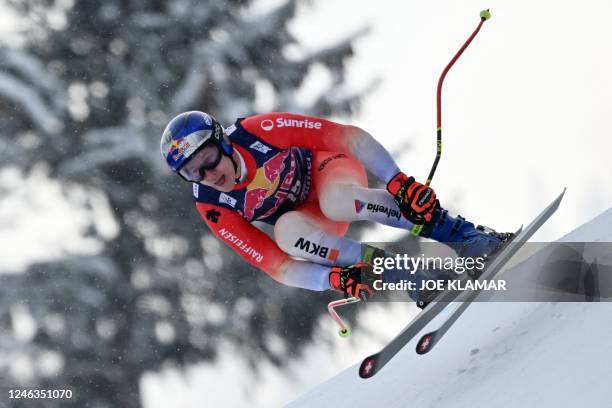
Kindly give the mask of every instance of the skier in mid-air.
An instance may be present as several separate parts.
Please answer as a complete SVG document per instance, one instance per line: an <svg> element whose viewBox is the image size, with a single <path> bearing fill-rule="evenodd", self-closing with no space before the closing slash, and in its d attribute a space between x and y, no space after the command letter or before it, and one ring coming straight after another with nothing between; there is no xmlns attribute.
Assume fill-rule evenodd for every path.
<svg viewBox="0 0 612 408"><path fill-rule="evenodd" d="M282 284L318 291L332 289L344 292L348 296L373 295L371 281L361 274L361 266L371 261L372 247L345 237L350 221L367 220L411 231L414 224L424 224L420 236L453 245L459 256L469 257L486 256L496 251L511 235L476 226L460 216L454 217L441 207L434 191L401 171L386 149L367 132L355 126L344 125L316 117L287 113L269 113L239 119L226 129L211 115L196 110L180 114L172 119L164 130L161 141L161 152L169 167L186 181L193 183L193 193L197 209L212 232L245 260ZM368 188L365 168L387 185L385 189ZM253 220L274 225L274 239L252 225ZM417 301L418 291L409 293Z"/></svg>

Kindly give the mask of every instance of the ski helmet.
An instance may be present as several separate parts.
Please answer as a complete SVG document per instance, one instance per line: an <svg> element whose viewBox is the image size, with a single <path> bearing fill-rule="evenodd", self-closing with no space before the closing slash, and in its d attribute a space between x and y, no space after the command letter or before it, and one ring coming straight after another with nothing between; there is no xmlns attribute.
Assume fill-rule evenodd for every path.
<svg viewBox="0 0 612 408"><path fill-rule="evenodd" d="M161 152L168 165L174 172L178 172L191 156L206 145L214 144L218 146L221 153L231 157L233 150L231 143L226 137L223 128L213 116L203 112L197 111L190 111L179 114L169 122L164 131L161 140Z"/></svg>

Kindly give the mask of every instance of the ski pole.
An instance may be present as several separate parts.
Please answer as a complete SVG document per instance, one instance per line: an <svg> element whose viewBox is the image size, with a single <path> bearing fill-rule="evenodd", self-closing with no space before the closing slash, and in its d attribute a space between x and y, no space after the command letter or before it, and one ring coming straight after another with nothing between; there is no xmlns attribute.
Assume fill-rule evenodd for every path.
<svg viewBox="0 0 612 408"><path fill-rule="evenodd" d="M338 314L335 309L337 307L359 302L361 298L353 297L349 297L351 298L342 299L330 302L328 305L328 311L332 317L340 327L338 333L340 337L347 337L351 335L350 326L344 322L342 318Z"/></svg>
<svg viewBox="0 0 612 408"><path fill-rule="evenodd" d="M437 122L436 127L437 131L436 156L433 164L425 184L429 186L432 180L440 159L442 151L442 128L441 124L442 120L442 108L441 99L443 82L448 72L476 36L486 20L490 19L491 15L489 9L480 12L480 22L475 30L447 65L439 78L437 88L436 108L437 112ZM415 224L412 229L412 231L415 235L419 235L423 227L423 224Z"/></svg>

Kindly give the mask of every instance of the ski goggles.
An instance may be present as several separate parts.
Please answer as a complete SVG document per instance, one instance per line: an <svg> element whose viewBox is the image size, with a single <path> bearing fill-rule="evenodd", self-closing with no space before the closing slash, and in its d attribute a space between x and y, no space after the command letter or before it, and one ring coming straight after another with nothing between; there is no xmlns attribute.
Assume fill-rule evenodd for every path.
<svg viewBox="0 0 612 408"><path fill-rule="evenodd" d="M209 143L206 143L192 155L178 171L179 175L189 182L200 182L204 179L206 171L212 170L218 166L223 156L220 146L213 142Z"/></svg>

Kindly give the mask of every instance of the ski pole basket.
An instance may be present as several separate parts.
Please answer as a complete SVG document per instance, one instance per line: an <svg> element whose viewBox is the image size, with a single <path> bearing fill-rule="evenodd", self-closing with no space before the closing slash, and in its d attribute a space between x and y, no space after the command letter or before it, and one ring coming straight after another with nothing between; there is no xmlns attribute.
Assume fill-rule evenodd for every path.
<svg viewBox="0 0 612 408"><path fill-rule="evenodd" d="M328 311L331 316L336 322L339 326L339 330L338 332L339 336L344 338L350 336L350 326L346 323L343 320L338 314L335 308L346 305L358 302L361 300L356 297L349 297L349 298L333 301L328 304Z"/></svg>

